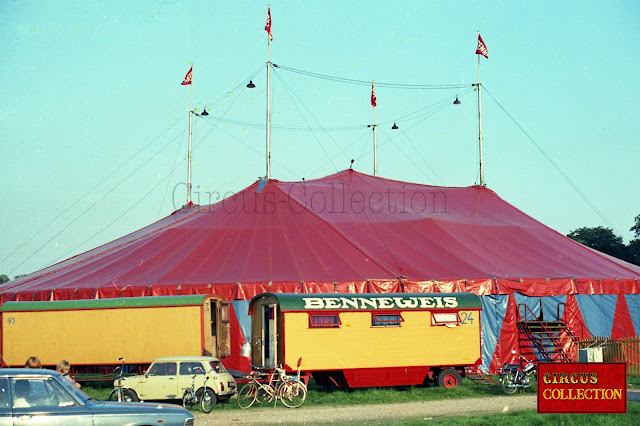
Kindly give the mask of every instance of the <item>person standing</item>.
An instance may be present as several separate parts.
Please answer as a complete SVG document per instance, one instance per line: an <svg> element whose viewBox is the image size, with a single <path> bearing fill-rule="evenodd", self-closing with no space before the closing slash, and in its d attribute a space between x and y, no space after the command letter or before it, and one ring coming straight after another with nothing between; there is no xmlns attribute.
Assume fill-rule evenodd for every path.
<svg viewBox="0 0 640 426"><path fill-rule="evenodd" d="M56 367L56 371L58 371L62 376L66 378L72 383L73 383L76 388L80 389L81 385L74 380L70 375L70 366L69 362L65 360L60 360L62 361L59 361Z"/></svg>
<svg viewBox="0 0 640 426"><path fill-rule="evenodd" d="M35 356L30 356L27 360L25 364L25 368L42 368L42 366L41 362L39 358Z"/></svg>

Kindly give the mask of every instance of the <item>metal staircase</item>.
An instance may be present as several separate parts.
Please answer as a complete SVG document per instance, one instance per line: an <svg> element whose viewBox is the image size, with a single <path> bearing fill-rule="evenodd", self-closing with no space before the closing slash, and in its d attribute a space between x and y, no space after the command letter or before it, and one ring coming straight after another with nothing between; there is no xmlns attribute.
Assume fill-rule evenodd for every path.
<svg viewBox="0 0 640 426"><path fill-rule="evenodd" d="M498 385L499 387L499 383L491 376L481 371L478 367L474 366L475 367L466 367L464 376L473 382L477 384L481 384Z"/></svg>
<svg viewBox="0 0 640 426"><path fill-rule="evenodd" d="M518 307L519 312L524 312L521 319L517 324L519 330L520 350L522 355L526 357L534 357L541 361L554 362L577 362L578 347L577 343L579 339L563 320L548 321L540 320L531 310L526 304L519 304ZM561 303L558 305L558 314L560 309ZM559 313L556 318L560 318ZM523 307L523 311L519 310Z"/></svg>

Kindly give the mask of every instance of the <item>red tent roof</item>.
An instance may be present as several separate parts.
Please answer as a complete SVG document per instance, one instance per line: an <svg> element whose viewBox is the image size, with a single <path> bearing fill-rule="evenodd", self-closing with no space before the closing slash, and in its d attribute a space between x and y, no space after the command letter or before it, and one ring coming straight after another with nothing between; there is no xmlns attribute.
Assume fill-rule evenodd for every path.
<svg viewBox="0 0 640 426"><path fill-rule="evenodd" d="M347 170L321 179L300 182L258 181L244 190L216 204L186 207L157 222L114 241L2 286L3 300L10 294L80 288L203 285L224 283L309 282L354 282L403 278L414 281L501 278L509 279L582 277L616 279L638 279L640 268L580 245L528 216L483 187L449 188L394 181Z"/></svg>

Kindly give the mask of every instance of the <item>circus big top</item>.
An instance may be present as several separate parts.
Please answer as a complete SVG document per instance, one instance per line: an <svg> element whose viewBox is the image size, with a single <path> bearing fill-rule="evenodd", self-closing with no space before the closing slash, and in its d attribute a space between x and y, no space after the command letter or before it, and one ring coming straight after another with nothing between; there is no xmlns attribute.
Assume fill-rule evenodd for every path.
<svg viewBox="0 0 640 426"><path fill-rule="evenodd" d="M315 293L446 292L457 291L472 292L482 297L482 343L483 369L492 371L511 357L510 350L518 344L520 330L516 324L529 312L546 320L564 321L578 337L597 336L616 338L640 334L640 268L574 242L518 210L485 186L443 187L396 181L347 170L320 179L296 182L260 180L214 205L187 205L159 221L109 243L0 286L0 301L56 300L215 293L232 302L231 356L224 363L232 368L243 368L240 348L249 332L248 301L260 292Z"/></svg>

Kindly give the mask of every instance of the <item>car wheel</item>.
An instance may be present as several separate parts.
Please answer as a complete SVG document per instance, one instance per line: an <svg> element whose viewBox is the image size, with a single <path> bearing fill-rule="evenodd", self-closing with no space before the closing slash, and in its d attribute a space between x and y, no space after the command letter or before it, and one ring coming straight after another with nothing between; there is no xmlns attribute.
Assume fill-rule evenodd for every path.
<svg viewBox="0 0 640 426"><path fill-rule="evenodd" d="M136 393L136 392L131 389L124 389L122 395L122 400L126 402L139 402L139 399Z"/></svg>
<svg viewBox="0 0 640 426"><path fill-rule="evenodd" d="M446 388L452 388L457 386L460 384L461 378L460 374L454 369L448 368L450 369L445 369L441 371L438 375L438 386Z"/></svg>

